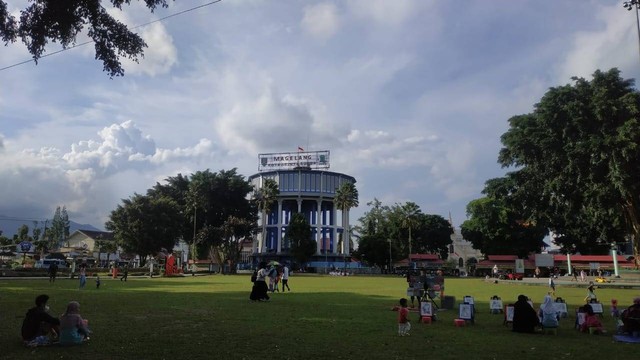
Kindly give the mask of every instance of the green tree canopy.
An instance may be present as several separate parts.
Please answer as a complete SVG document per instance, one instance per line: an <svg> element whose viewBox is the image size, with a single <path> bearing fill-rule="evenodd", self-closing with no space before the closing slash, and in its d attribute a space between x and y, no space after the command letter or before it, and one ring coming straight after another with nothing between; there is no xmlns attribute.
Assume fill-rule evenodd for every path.
<svg viewBox="0 0 640 360"><path fill-rule="evenodd" d="M290 244L291 254L301 266L309 260L315 253L318 245L312 236L313 233L309 223L303 215L299 213L294 213L287 227L285 233L286 241Z"/></svg>
<svg viewBox="0 0 640 360"><path fill-rule="evenodd" d="M360 226L356 228L361 235L358 251L354 256L365 256L368 261L377 265L385 265L389 263L389 257L394 261L407 258L410 252L429 253L439 254L444 260L447 256L453 230L451 226L442 216L422 213L418 205L412 202L401 204L396 204L390 207L382 204L377 198L367 204L370 208L360 220ZM391 256L388 254L391 246Z"/></svg>
<svg viewBox="0 0 640 360"><path fill-rule="evenodd" d="M236 265L239 261L242 248L242 239L250 238L255 227L253 220L230 216L222 225L209 235L211 235L209 243L211 247L211 252L216 260L220 264L226 263L229 264L231 273L235 273L236 269Z"/></svg>
<svg viewBox="0 0 640 360"><path fill-rule="evenodd" d="M640 149L640 94L634 87L634 81L621 79L618 69L612 69L606 72L596 71L591 81L580 78L572 78L574 83L550 89L535 106L533 113L513 117L509 120L510 128L501 138L504 147L500 150L499 161L504 167L514 167L515 171L507 175L514 181L518 196L524 201L523 206L530 211L532 219L549 227L558 237L557 241L567 250L589 251L597 247L597 241L614 242L624 242L629 234L635 236L634 254L637 261L640 242Z"/></svg>
<svg viewBox="0 0 640 360"><path fill-rule="evenodd" d="M221 239L218 230L222 228L229 218L243 219L255 223L256 219L256 205L249 199L249 195L253 189L250 183L234 169L225 171L213 172L209 170L198 171L187 177L179 174L175 177L167 178L164 184L158 183L146 193L152 197L166 197L171 199L176 203L180 215L178 219L178 230L181 238L192 245L192 252L213 254L211 246ZM199 257L192 253L192 257Z"/></svg>
<svg viewBox="0 0 640 360"><path fill-rule="evenodd" d="M104 5L107 1L98 0L90 1L66 1L32 0L30 5L23 9L18 19L9 13L6 1L0 1L0 37L5 43L14 42L20 38L36 62L44 55L46 46L50 42L59 42L64 49L76 44L77 35L87 26L87 34L95 43L95 57L103 62L103 69L111 76L120 76L124 74L120 59L124 57L137 61L138 57L143 55L143 49L147 46L140 36L133 32L124 24L111 15ZM167 7L167 0L144 0L145 4L152 12L158 7ZM113 8L121 10L123 5L129 5L132 0L109 0Z"/></svg>
<svg viewBox="0 0 640 360"><path fill-rule="evenodd" d="M177 242L180 235L179 227L181 219L178 205L173 200L166 197L153 197L136 194L130 198L123 200L123 204L111 212L109 220L105 225L107 229L113 232L115 240L125 251L138 254L142 257L155 254L163 248L172 249Z"/></svg>

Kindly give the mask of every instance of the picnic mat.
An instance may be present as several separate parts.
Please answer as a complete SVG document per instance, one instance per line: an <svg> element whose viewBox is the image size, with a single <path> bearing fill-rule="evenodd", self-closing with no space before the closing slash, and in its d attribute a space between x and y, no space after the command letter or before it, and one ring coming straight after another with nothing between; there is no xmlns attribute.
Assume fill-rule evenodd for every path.
<svg viewBox="0 0 640 360"><path fill-rule="evenodd" d="M636 337L629 335L614 335L614 338L616 341L628 343L640 343L640 337Z"/></svg>

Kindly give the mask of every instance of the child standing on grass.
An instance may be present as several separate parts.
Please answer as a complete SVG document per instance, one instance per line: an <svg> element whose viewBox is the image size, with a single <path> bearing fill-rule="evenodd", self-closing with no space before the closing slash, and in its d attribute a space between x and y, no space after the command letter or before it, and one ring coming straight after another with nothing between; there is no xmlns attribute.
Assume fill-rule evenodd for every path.
<svg viewBox="0 0 640 360"><path fill-rule="evenodd" d="M411 326L408 316L409 312L408 307L408 303L406 298L401 298L399 302L400 303L400 307L398 311L398 336L406 336L410 335L409 333Z"/></svg>
<svg viewBox="0 0 640 360"><path fill-rule="evenodd" d="M96 285L96 287L98 290L101 284L101 280L99 276L100 275L96 275L96 281L95 279Z"/></svg>

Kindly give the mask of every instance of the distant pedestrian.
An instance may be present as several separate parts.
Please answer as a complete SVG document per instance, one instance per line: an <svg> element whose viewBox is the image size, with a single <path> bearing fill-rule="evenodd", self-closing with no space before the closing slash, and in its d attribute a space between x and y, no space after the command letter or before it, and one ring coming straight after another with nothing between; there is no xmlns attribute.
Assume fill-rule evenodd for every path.
<svg viewBox="0 0 640 360"><path fill-rule="evenodd" d="M498 273L499 271L497 265L498 264L494 265L493 270L493 274L494 278L498 278Z"/></svg>
<svg viewBox="0 0 640 360"><path fill-rule="evenodd" d="M125 281L126 283L128 276L128 266L125 266L123 270L123 275L120 280L121 281Z"/></svg>
<svg viewBox="0 0 640 360"><path fill-rule="evenodd" d="M581 270L580 273L580 278L581 282L585 282L586 280L586 274L584 270Z"/></svg>
<svg viewBox="0 0 640 360"><path fill-rule="evenodd" d="M79 282L80 280L79 288L82 289L85 287L86 283L86 267L87 267L86 263L82 263L79 267Z"/></svg>
<svg viewBox="0 0 640 360"><path fill-rule="evenodd" d="M55 261L51 263L48 270L49 276L49 282L55 282L57 274L58 268L57 262Z"/></svg>
<svg viewBox="0 0 640 360"><path fill-rule="evenodd" d="M549 287L551 291L552 295L556 296L555 295L555 293L556 289L553 275L550 275L549 280Z"/></svg>
<svg viewBox="0 0 640 360"><path fill-rule="evenodd" d="M282 278L282 291L285 292L285 286L287 290L291 291L288 284L289 274L290 271L288 267L286 265L283 267Z"/></svg>
<svg viewBox="0 0 640 360"><path fill-rule="evenodd" d="M597 303L597 297L595 293L595 286L593 285L591 285L588 287L588 291L587 295L584 300L587 303Z"/></svg>
<svg viewBox="0 0 640 360"><path fill-rule="evenodd" d="M99 276L100 275L96 275L96 281L95 279L96 284L96 288L99 289L101 284L101 280Z"/></svg>
<svg viewBox="0 0 640 360"><path fill-rule="evenodd" d="M577 275L578 277L577 271L575 267L576 266L572 267L572 271L573 279L570 281L574 281L578 282L578 280Z"/></svg>

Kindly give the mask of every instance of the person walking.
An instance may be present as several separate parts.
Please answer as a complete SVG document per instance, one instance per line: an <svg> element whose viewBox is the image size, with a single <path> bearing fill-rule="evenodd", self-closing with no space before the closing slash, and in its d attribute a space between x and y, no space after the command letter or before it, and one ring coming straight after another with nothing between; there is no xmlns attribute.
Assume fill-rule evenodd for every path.
<svg viewBox="0 0 640 360"><path fill-rule="evenodd" d="M282 278L282 291L285 292L285 286L287 290L291 291L288 284L289 274L289 269L286 265L283 267Z"/></svg>
<svg viewBox="0 0 640 360"><path fill-rule="evenodd" d="M256 278L253 284L252 290L250 296L250 300L255 301L269 301L270 298L267 293L268 289L266 282L266 278L268 278L268 271L266 268L266 262L262 261L258 265L258 270L256 273Z"/></svg>
<svg viewBox="0 0 640 360"><path fill-rule="evenodd" d="M51 263L48 270L49 274L49 282L55 282L57 274L58 268L57 262L55 261Z"/></svg>
<svg viewBox="0 0 640 360"><path fill-rule="evenodd" d="M554 276L552 275L550 275L549 280L549 287L551 291L551 294L555 296L556 286L555 288Z"/></svg>
<svg viewBox="0 0 640 360"><path fill-rule="evenodd" d="M574 281L578 282L578 278L577 275L578 277L577 271L575 267L575 266L572 267L572 271L573 279L570 281Z"/></svg>
<svg viewBox="0 0 640 360"><path fill-rule="evenodd" d="M123 270L123 275L120 280L121 281L125 281L126 283L128 276L128 265L126 265Z"/></svg>
<svg viewBox="0 0 640 360"><path fill-rule="evenodd" d="M79 267L79 282L80 280L79 288L82 289L85 287L86 283L86 267L87 267L86 263L83 262Z"/></svg>

